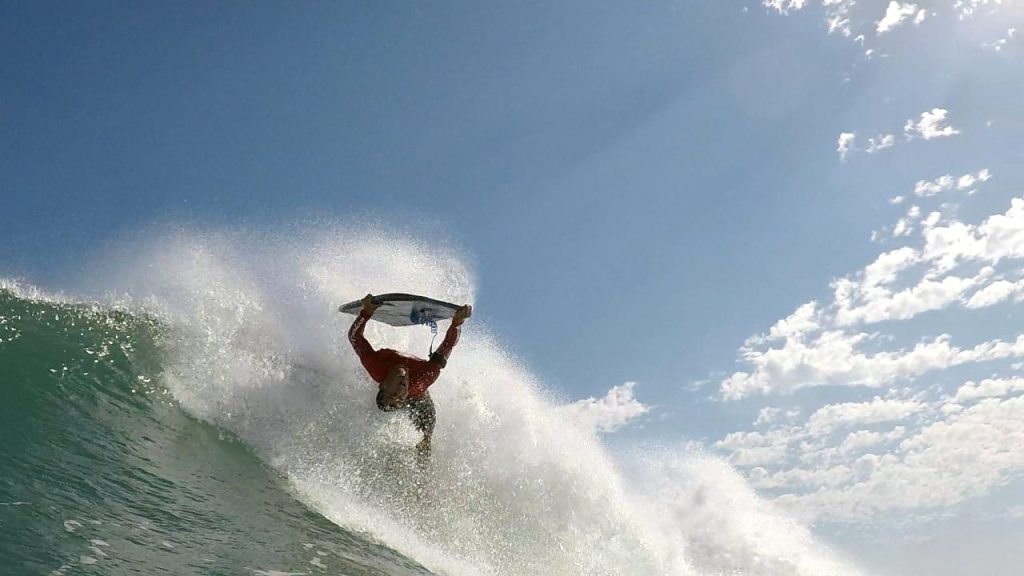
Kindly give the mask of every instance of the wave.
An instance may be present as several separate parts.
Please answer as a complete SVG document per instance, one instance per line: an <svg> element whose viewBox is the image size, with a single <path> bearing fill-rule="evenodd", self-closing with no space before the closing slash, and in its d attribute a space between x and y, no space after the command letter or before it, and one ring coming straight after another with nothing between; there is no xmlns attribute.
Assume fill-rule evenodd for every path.
<svg viewBox="0 0 1024 576"><path fill-rule="evenodd" d="M131 518L174 518L161 533L202 556L209 542L250 538L267 543L259 562L237 560L236 567L321 570L306 543L356 573L414 573L426 571L452 575L610 574L855 574L859 572L752 491L728 465L691 447L643 448L613 455L593 430L571 421L558 400L475 319L468 324L444 374L431 390L439 411L432 460L424 470L414 463L415 432L404 416L379 413L373 405L373 389L344 337L351 318L333 312L338 304L368 292L411 291L455 302L475 301L475 277L461 254L381 229L322 225L281 236L243 231L160 230L103 259L86 291L103 294L104 306L75 304L8 283L0 295L0 366L17 384L5 384L4 436L14 433L39 452L10 476L44 474L58 484L96 491L86 474L100 465L114 471L109 482L142 482L146 514L133 509ZM371 326L366 335L375 345L426 353L430 331ZM188 479L204 475L226 479L216 501L194 502ZM0 491L3 501L29 501L39 495L23 478ZM43 543L48 523L33 517L24 527ZM4 442L4 459L25 451L16 443ZM42 440L32 431L59 429L57 440ZM125 486L122 495L141 489Z"/></svg>

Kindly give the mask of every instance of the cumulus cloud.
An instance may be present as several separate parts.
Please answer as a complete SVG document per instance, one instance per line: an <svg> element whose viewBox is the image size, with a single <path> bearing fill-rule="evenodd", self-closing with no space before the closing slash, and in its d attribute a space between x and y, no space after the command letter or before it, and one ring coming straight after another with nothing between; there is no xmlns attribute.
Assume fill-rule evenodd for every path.
<svg viewBox="0 0 1024 576"><path fill-rule="evenodd" d="M909 236L913 231L913 227L910 219L906 218L900 218L894 227L892 233L893 237L900 237Z"/></svg>
<svg viewBox="0 0 1024 576"><path fill-rule="evenodd" d="M867 153L872 154L891 147L895 145L896 139L894 134L885 134L875 138L869 138L866 150Z"/></svg>
<svg viewBox="0 0 1024 576"><path fill-rule="evenodd" d="M764 6L776 10L781 13L785 13L791 10L799 10L805 7L806 0L764 0L763 2Z"/></svg>
<svg viewBox="0 0 1024 576"><path fill-rule="evenodd" d="M988 181L991 177L991 173L989 169L983 169L975 173L970 173L957 177L947 174L930 181L920 180L915 184L914 194L921 197L930 197L949 190L966 190L971 188L978 183Z"/></svg>
<svg viewBox="0 0 1024 576"><path fill-rule="evenodd" d="M1005 280L997 280L973 294L970 298L964 305L969 309L976 309L995 305L1008 299L1012 296L1018 296L1024 293L1024 285L1020 282L1013 282Z"/></svg>
<svg viewBox="0 0 1024 576"><path fill-rule="evenodd" d="M764 4L769 8L771 8L783 13L792 10L798 10L803 9L804 5L807 4L807 0L764 0Z"/></svg>
<svg viewBox="0 0 1024 576"><path fill-rule="evenodd" d="M757 418L754 423L754 426L758 426L766 424L771 424L777 421L782 411L780 408L766 407L760 410Z"/></svg>
<svg viewBox="0 0 1024 576"><path fill-rule="evenodd" d="M877 287L871 291L857 293L858 300L846 296L842 301L837 297L838 308L835 318L837 326L849 326L861 324L871 324L889 320L905 320L926 312L943 309L953 303L961 301L963 296L970 290L986 280L985 274L972 277L948 276L939 280L925 278L912 287L897 291L892 291L883 287ZM846 291L853 292L862 288L858 286ZM845 290L840 286L839 291Z"/></svg>
<svg viewBox="0 0 1024 576"><path fill-rule="evenodd" d="M600 432L611 433L621 428L650 411L650 407L639 402L634 396L635 382L628 382L621 385L614 387L603 397L599 399L593 398L584 399L563 407L566 413L577 422L586 427Z"/></svg>
<svg viewBox="0 0 1024 576"><path fill-rule="evenodd" d="M874 447L880 444L896 441L904 436L906 432L906 428L902 426L898 426L888 432L881 432L866 430L860 430L849 433L837 449L838 453L845 456L858 453L862 453L865 449Z"/></svg>
<svg viewBox="0 0 1024 576"><path fill-rule="evenodd" d="M933 110L922 113L917 121L913 119L908 119L904 127L904 132L909 139L919 137L927 140L949 137L960 133L959 130L947 124L948 111L941 108L934 108Z"/></svg>
<svg viewBox="0 0 1024 576"><path fill-rule="evenodd" d="M840 327L868 323L875 323L887 320L910 318L922 312L940 309L958 300L966 291L984 281L985 275L968 278L950 276L937 280L925 277L917 285L901 290L892 290L888 285L894 281L899 273L921 261L921 253L911 247L904 247L880 255L873 263L867 266L858 278L846 277L833 282L835 312L834 317L835 324ZM907 214L914 214L914 207Z"/></svg>
<svg viewBox="0 0 1024 576"><path fill-rule="evenodd" d="M788 393L810 386L846 386L876 388L931 372L965 364L1020 357L1024 352L1024 336L1008 341L994 339L967 347L953 346L953 337L946 334L921 340L912 347L875 351L886 342L880 335L857 330L862 326L904 320L957 305L969 310L995 305L1009 299L1024 300L1024 279L1008 278L997 270L1005 262L1024 259L1024 199L1017 198L1005 213L990 216L977 225L953 220L943 221L941 213L933 212L922 218L920 207L910 206L905 223L920 222L921 248L907 246L885 252L859 272L832 281L833 301L822 304L810 301L774 325L767 333L750 337L739 350L739 361L747 366L720 381L721 397L732 400L757 394ZM971 264L968 274L951 274L952 269ZM956 182L982 179L981 172L968 178L952 179Z"/></svg>
<svg viewBox="0 0 1024 576"><path fill-rule="evenodd" d="M1024 474L1024 395L1024 379L1010 378L966 382L954 396L930 405L918 399L876 397L869 401L833 404L814 411L803 426L788 425L761 432L732 432L714 445L716 449L728 452L731 463L744 469L751 484L757 488L786 491L774 500L806 520L853 523L871 520L884 513L945 508L984 494ZM877 426L912 418L924 421L915 431L902 425L879 430ZM861 428L840 436L831 434L846 428Z"/></svg>
<svg viewBox="0 0 1024 576"><path fill-rule="evenodd" d="M891 0L888 6L884 17L876 23L876 33L880 35L889 31L900 25L906 19L917 14L918 9L916 4L906 3L901 3L894 0Z"/></svg>
<svg viewBox="0 0 1024 576"><path fill-rule="evenodd" d="M994 264L1005 259L1019 259L1024 257L1024 198L1013 198L1009 209L1005 213L992 215L979 225L972 225L954 221L941 226L936 224L924 231L925 245L923 249L923 257L936 263L937 270L949 269L965 261L980 261Z"/></svg>
<svg viewBox="0 0 1024 576"><path fill-rule="evenodd" d="M837 142L837 151L841 161L845 161L850 151L853 149L857 134L853 133L844 132L839 135Z"/></svg>
<svg viewBox="0 0 1024 576"><path fill-rule="evenodd" d="M1009 399L987 398L961 411L944 411L944 416L903 440L896 449L878 454L865 454L854 461L816 471L820 475L826 475L830 469L844 466L852 469L854 480L840 486L829 486L813 492L785 494L774 501L809 519L849 522L866 521L883 512L912 511L946 508L986 493L1024 472L1024 396Z"/></svg>
<svg viewBox="0 0 1024 576"><path fill-rule="evenodd" d="M778 321L769 331L767 338L769 340L776 340L803 336L803 334L815 331L820 328L820 314L816 302L812 301L799 307L793 314L788 317Z"/></svg>
<svg viewBox="0 0 1024 576"><path fill-rule="evenodd" d="M876 388L936 371L966 364L1012 358L1024 358L1024 334L1011 341L993 339L965 348L953 345L951 336L944 334L928 341L920 342L909 348L872 353L861 350L862 345L873 340L871 334L861 333L850 334L837 330L829 330L808 341L787 340L782 347L763 350L745 349L743 360L753 368L736 372L720 383L721 396L727 400L736 400L756 394L790 394L799 389L818 386L840 386Z"/></svg>
<svg viewBox="0 0 1024 576"><path fill-rule="evenodd" d="M808 421L808 431L813 435L830 434L834 429L851 426L901 420L923 409L924 405L914 400L882 399L876 396L871 402L854 402L828 405L819 409L811 415Z"/></svg>
<svg viewBox="0 0 1024 576"><path fill-rule="evenodd" d="M731 400L769 394L789 394L812 386L845 386L844 400L811 409L803 420L781 417L781 409L769 405L758 413L754 431L734 431L713 444L715 449L727 453L730 463L744 470L752 486L779 494L774 501L807 520L852 523L871 521L886 513L939 511L983 495L1024 476L1024 378L992 376L970 380L951 393L925 380L929 375L955 367L994 370L1024 356L1024 336L968 342L947 334L919 338L914 344L898 345L894 335L862 330L867 324L886 330L896 322L955 305L971 311L1011 300L1024 302L1024 278L1018 261L1024 260L1024 198L1014 198L1008 209L971 224L911 205L902 221L918 229L918 243L882 252L864 268L832 282L832 299L805 303L760 335L748 338L739 352L743 368L720 382L721 398ZM967 190L992 177L987 169L959 176L947 175L915 185L915 196L927 197L949 190ZM894 333L913 332L904 322ZM1024 363L1016 361L1010 368L1018 372ZM992 369L980 363L997 362Z"/></svg>
<svg viewBox="0 0 1024 576"><path fill-rule="evenodd" d="M1024 391L1024 378L1010 378L1006 379L994 378L989 378L977 383L973 381L968 381L957 390L952 402L960 404L983 398L996 397L1002 397L1011 393Z"/></svg>
<svg viewBox="0 0 1024 576"><path fill-rule="evenodd" d="M763 468L757 468L751 471L749 479L753 486L760 489L799 488L811 489L844 485L853 478L853 472L850 467L843 465L828 468L806 469L795 468L783 470L770 474Z"/></svg>
<svg viewBox="0 0 1024 576"><path fill-rule="evenodd" d="M740 352L741 358L752 370L736 372L721 382L720 391L725 399L736 399L758 393L790 393L802 387L831 385L877 387L932 371L962 364L1022 356L1024 352L1024 336L1015 341L990 340L967 349L953 346L949 335L942 335L930 341L920 342L910 349L869 353L861 349L878 341L872 335L861 332L850 333L841 328L858 324L909 318L924 311L936 310L960 300L968 307L991 305L1021 291L1017 283L1010 287L1000 280L966 298L970 290L987 282L992 274L992 268L984 268L974 277L949 276L940 280L925 279L909 289L894 291L886 287L900 272L917 261L919 253L909 247L885 253L865 269L859 282L844 278L836 282L832 316L827 320L815 302L804 304L792 315L777 323L767 335L750 338Z"/></svg>
<svg viewBox="0 0 1024 576"><path fill-rule="evenodd" d="M847 37L852 35L850 12L852 7L856 4L856 0L821 0L821 4L826 13L825 22L829 34L837 33ZM807 5L806 0L762 0L764 6L783 14L804 9Z"/></svg>
<svg viewBox="0 0 1024 576"><path fill-rule="evenodd" d="M776 429L769 432L735 432L729 434L714 444L717 449L728 452L730 464L744 467L783 463L787 460L789 453L789 447L795 437L799 437L799 429Z"/></svg>
<svg viewBox="0 0 1024 576"><path fill-rule="evenodd" d="M927 140L952 136L960 133L958 129L947 124L948 110L936 108L922 113L918 119L908 119L904 127L904 133L907 139L921 138ZM850 153L858 149L856 145L857 136L856 132L841 132L837 139L837 145L836 150L841 161L846 161ZM876 137L868 138L864 151L871 154L890 148L896 144L896 136L892 134L881 134ZM873 51L869 50L869 55Z"/></svg>

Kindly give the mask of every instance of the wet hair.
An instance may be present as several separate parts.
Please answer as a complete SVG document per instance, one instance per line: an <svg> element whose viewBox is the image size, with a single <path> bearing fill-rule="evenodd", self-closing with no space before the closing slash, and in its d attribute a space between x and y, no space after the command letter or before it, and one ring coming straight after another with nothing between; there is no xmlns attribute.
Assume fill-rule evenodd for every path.
<svg viewBox="0 0 1024 576"><path fill-rule="evenodd" d="M429 361L438 365L442 368L446 367L447 360L438 350L430 354Z"/></svg>

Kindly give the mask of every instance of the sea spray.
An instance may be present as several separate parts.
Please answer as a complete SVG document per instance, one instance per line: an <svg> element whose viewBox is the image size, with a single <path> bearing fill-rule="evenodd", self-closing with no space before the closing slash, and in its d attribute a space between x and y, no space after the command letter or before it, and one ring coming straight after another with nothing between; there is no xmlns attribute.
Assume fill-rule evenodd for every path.
<svg viewBox="0 0 1024 576"><path fill-rule="evenodd" d="M188 413L233 433L287 479L296 497L342 527L365 534L440 573L457 575L598 574L856 574L803 529L759 499L735 472L720 460L686 449L654 449L612 456L593 430L572 420L523 364L507 353L476 318L470 321L441 378L430 390L439 410L432 462L423 470L412 455L417 436L404 415L379 413L373 405L373 388L344 337L352 318L335 313L336 305L371 292L409 291L460 303L474 301L475 278L460 254L380 229L321 226L279 237L242 231L162 230L132 245L132 256L117 259L104 274L103 292L174 327L159 338L163 359L158 379ZM372 323L366 334L373 344L425 355L430 341L429 329L394 329Z"/></svg>

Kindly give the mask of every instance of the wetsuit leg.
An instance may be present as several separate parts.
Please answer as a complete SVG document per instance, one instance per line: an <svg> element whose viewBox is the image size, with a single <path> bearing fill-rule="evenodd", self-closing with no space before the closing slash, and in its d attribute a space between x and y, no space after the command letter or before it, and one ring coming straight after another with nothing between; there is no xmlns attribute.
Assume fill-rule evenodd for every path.
<svg viewBox="0 0 1024 576"><path fill-rule="evenodd" d="M416 398L407 401L407 405L410 411L410 416L416 429L428 436L432 435L436 420L436 416L434 404L428 393L424 394Z"/></svg>

